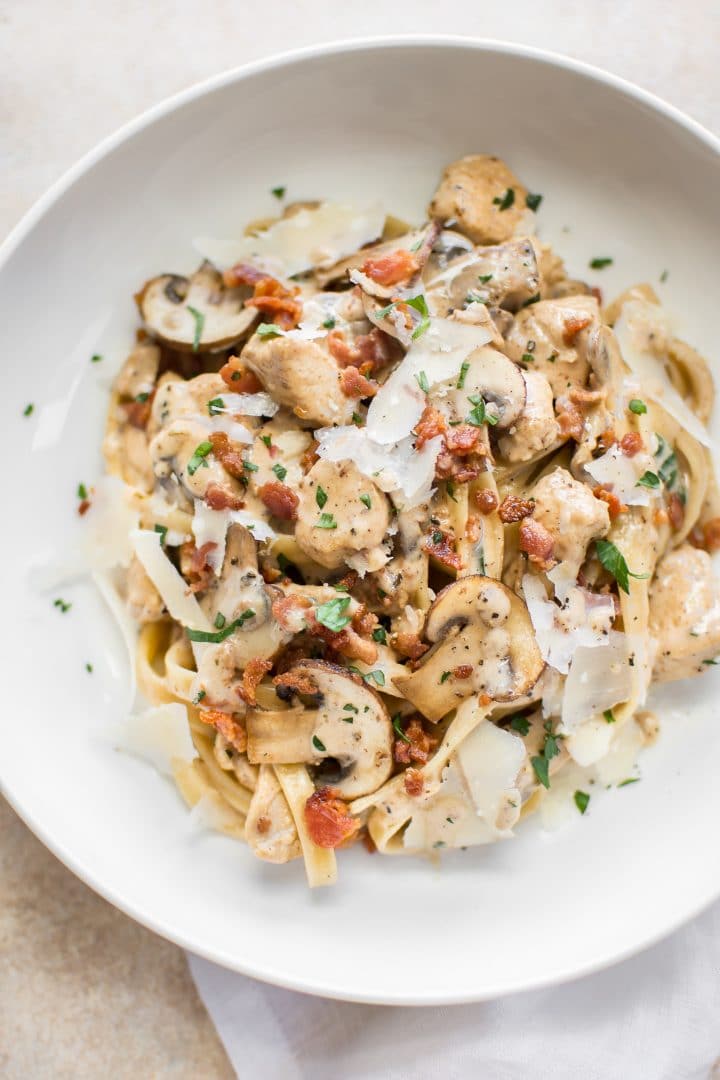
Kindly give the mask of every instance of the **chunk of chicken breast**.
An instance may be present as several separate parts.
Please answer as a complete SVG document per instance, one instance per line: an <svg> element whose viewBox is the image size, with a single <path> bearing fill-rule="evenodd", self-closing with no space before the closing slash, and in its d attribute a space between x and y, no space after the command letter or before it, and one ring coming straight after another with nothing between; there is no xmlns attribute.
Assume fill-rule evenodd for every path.
<svg viewBox="0 0 720 1080"><path fill-rule="evenodd" d="M358 402L344 395L340 386L338 365L323 343L282 337L262 339L255 335L242 352L242 360L256 374L275 401L290 408L299 419L317 426L349 423Z"/></svg>
<svg viewBox="0 0 720 1080"><path fill-rule="evenodd" d="M526 208L527 189L501 159L487 155L470 155L448 165L445 169L439 186L428 208L429 216L443 223L451 223L476 243L498 244L512 237L522 218Z"/></svg>
<svg viewBox="0 0 720 1080"><path fill-rule="evenodd" d="M657 681L669 681L690 677L709 669L707 663L720 653L720 603L718 599L718 584L714 577L711 558L705 551L684 544L665 555L660 562L650 590L650 635L657 640L657 650L653 675Z"/></svg>
<svg viewBox="0 0 720 1080"><path fill-rule="evenodd" d="M599 325L599 307L596 299L591 296L575 296L560 299L540 301L525 308L518 313L506 335L505 352L514 361L525 364L546 377L552 388L554 397L560 396L572 385L585 386L589 371L587 350L590 331Z"/></svg>
<svg viewBox="0 0 720 1080"><path fill-rule="evenodd" d="M558 437L560 429L554 414L552 388L544 375L533 370L524 372L526 387L526 402L520 417L499 441L499 449L504 458L510 462L520 462L529 460L549 447Z"/></svg>
<svg viewBox="0 0 720 1080"><path fill-rule="evenodd" d="M301 481L295 539L302 549L319 564L330 569L338 569L345 563L361 571L378 569L388 561L389 556L383 545L390 519L390 505L386 496L373 482L362 475L352 462L333 463L320 459Z"/></svg>
<svg viewBox="0 0 720 1080"><path fill-rule="evenodd" d="M554 538L554 558L563 562L576 573L585 559L588 546L592 540L606 535L610 523L607 503L597 499L586 485L575 480L565 468L557 468L539 481L531 493L535 501L534 519L546 528Z"/></svg>

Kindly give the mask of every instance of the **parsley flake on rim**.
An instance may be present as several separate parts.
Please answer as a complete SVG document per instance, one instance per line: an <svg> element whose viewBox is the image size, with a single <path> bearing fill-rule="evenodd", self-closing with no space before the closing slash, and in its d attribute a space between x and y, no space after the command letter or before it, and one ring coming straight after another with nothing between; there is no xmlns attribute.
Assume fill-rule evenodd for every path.
<svg viewBox="0 0 720 1080"><path fill-rule="evenodd" d="M352 617L345 614L350 604L351 597L347 596L339 596L317 606L315 610L315 619L324 626L334 632L339 632L352 622Z"/></svg>
<svg viewBox="0 0 720 1080"><path fill-rule="evenodd" d="M187 465L187 469L188 475L193 476L200 466L209 467L206 458L212 450L212 443L208 441L202 441L196 448Z"/></svg>
<svg viewBox="0 0 720 1080"><path fill-rule="evenodd" d="M23 416L28 417L33 413L34 409L34 403L28 403L23 411Z"/></svg>
<svg viewBox="0 0 720 1080"><path fill-rule="evenodd" d="M248 609L236 619L225 625L216 632L212 632L196 630L186 627L186 632L190 641L216 644L222 642L228 637L238 628L243 626L247 621L255 616L255 612L251 609Z"/></svg>
<svg viewBox="0 0 720 1080"><path fill-rule="evenodd" d="M283 199L285 195L287 190L286 186L276 186L271 189L271 194L279 200Z"/></svg>
<svg viewBox="0 0 720 1080"><path fill-rule="evenodd" d="M596 540L595 544L598 557L602 565L615 579L620 589L629 595L629 577L641 580L647 579L650 574L637 574L629 569L624 556L613 542L605 540Z"/></svg>
<svg viewBox="0 0 720 1080"><path fill-rule="evenodd" d="M72 608L72 603L64 601L62 598L58 598L53 601L53 606L59 610L63 614L68 612Z"/></svg>
<svg viewBox="0 0 720 1080"><path fill-rule="evenodd" d="M590 260L589 265L590 268L596 270L603 269L613 264L613 257L595 257Z"/></svg>
<svg viewBox="0 0 720 1080"><path fill-rule="evenodd" d="M161 547L165 546L168 527L157 523L154 526L154 532L159 534L159 540Z"/></svg>
<svg viewBox="0 0 720 1080"><path fill-rule="evenodd" d="M103 358L104 357L100 354L93 354L90 359L91 364L92 363L97 363L102 362Z"/></svg>
<svg viewBox="0 0 720 1080"><path fill-rule="evenodd" d="M520 714L516 714L510 718L509 727L520 735L522 736L526 736L530 729L530 723L528 719Z"/></svg>
<svg viewBox="0 0 720 1080"><path fill-rule="evenodd" d="M515 201L515 190L512 188L507 188L502 196L497 196L492 200L494 205L497 205L500 211L504 211L512 207Z"/></svg>
<svg viewBox="0 0 720 1080"><path fill-rule="evenodd" d="M542 754L531 758L531 764L538 780L547 790L550 786L549 773L549 763L559 752L558 741L558 737L552 733L551 722L547 721L544 726L546 734Z"/></svg>
<svg viewBox="0 0 720 1080"><path fill-rule="evenodd" d="M527 208L536 213L543 199L543 195L535 193L528 193L526 197L526 204Z"/></svg>
<svg viewBox="0 0 720 1080"><path fill-rule="evenodd" d="M195 327L192 348L193 352L198 352L205 322L205 315L191 305L187 305L187 309L195 320Z"/></svg>
<svg viewBox="0 0 720 1080"><path fill-rule="evenodd" d="M324 512L320 514L319 520L314 527L323 529L332 530L337 528L337 523L334 518L333 514Z"/></svg>
<svg viewBox="0 0 720 1080"><path fill-rule="evenodd" d="M421 390L426 394L428 393L430 388L427 377L425 371L421 371L415 374L416 380Z"/></svg>
<svg viewBox="0 0 720 1080"><path fill-rule="evenodd" d="M574 794L574 801L576 806L580 813L584 815L590 802L590 795L578 789Z"/></svg>
<svg viewBox="0 0 720 1080"><path fill-rule="evenodd" d="M78 499L82 500L86 500L88 497L88 493L87 486L82 482L78 484L77 491L77 495Z"/></svg>

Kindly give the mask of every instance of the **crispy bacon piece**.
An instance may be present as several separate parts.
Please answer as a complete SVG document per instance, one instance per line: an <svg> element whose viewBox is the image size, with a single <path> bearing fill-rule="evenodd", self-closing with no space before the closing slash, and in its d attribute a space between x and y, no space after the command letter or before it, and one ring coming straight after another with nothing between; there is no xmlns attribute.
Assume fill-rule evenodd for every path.
<svg viewBox="0 0 720 1080"><path fill-rule="evenodd" d="M254 707L257 705L256 690L266 673L272 669L272 661L257 658L253 658L249 662L243 673L242 682L240 689L240 695L248 706Z"/></svg>
<svg viewBox="0 0 720 1080"><path fill-rule="evenodd" d="M385 286L391 286L407 279L417 273L420 268L419 264L413 253L406 249L400 249L375 257L370 257L361 265L361 272L378 284Z"/></svg>
<svg viewBox="0 0 720 1080"><path fill-rule="evenodd" d="M249 264L239 263L223 271L222 277L224 285L228 288L235 288L243 285L254 286L268 277L267 273Z"/></svg>
<svg viewBox="0 0 720 1080"><path fill-rule="evenodd" d="M666 509L662 508L656 508L653 514L653 521L656 526L660 526L667 525L669 521L669 516ZM690 543L694 543L692 533L688 538ZM693 546L702 546L702 544L696 544Z"/></svg>
<svg viewBox="0 0 720 1080"><path fill-rule="evenodd" d="M598 449L603 453L608 451L611 447L617 443L617 439L614 430L610 428L603 431L598 438L597 443Z"/></svg>
<svg viewBox="0 0 720 1080"><path fill-rule="evenodd" d="M238 510L243 508L244 504L244 500L215 482L212 482L208 484L205 494L204 500L210 509L219 511L226 510Z"/></svg>
<svg viewBox="0 0 720 1080"><path fill-rule="evenodd" d="M359 369L353 366L348 366L341 371L340 378L340 387L343 394L348 397L357 399L371 397L375 396L379 388L377 383L369 380L365 376L360 373Z"/></svg>
<svg viewBox="0 0 720 1080"><path fill-rule="evenodd" d="M429 650L429 646L421 641L419 635L407 632L402 632L394 635L393 644L397 652L413 661L417 660Z"/></svg>
<svg viewBox="0 0 720 1080"><path fill-rule="evenodd" d="M577 443L582 439L584 428L584 416L582 411L575 404L571 403L556 406L556 418L562 435L574 439Z"/></svg>
<svg viewBox="0 0 720 1080"><path fill-rule="evenodd" d="M247 733L239 718L229 713L214 709L199 711L199 717L202 722L211 726L224 737L227 742L238 752L243 753L247 748Z"/></svg>
<svg viewBox="0 0 720 1080"><path fill-rule="evenodd" d="M681 528L684 522L685 512L684 504L677 493L673 492L668 495L666 504L670 523L673 529L677 531Z"/></svg>
<svg viewBox="0 0 720 1080"><path fill-rule="evenodd" d="M220 369L219 374L228 387L236 393L255 393L263 390L263 385L254 373L246 368L238 356L232 355Z"/></svg>
<svg viewBox="0 0 720 1080"><path fill-rule="evenodd" d="M269 510L271 514L283 520L294 521L297 517L297 508L299 504L299 498L291 488L279 481L269 481L260 487L258 494L261 500Z"/></svg>
<svg viewBox="0 0 720 1080"><path fill-rule="evenodd" d="M481 489L476 492L474 498L477 506L483 515L487 515L495 511L498 506L498 498L494 491L490 489Z"/></svg>
<svg viewBox="0 0 720 1080"><path fill-rule="evenodd" d="M238 444L231 442L226 432L211 432L208 439L212 445L213 453L228 474L238 479L247 476L244 466L244 460Z"/></svg>
<svg viewBox="0 0 720 1080"><path fill-rule="evenodd" d="M612 521L620 514L627 512L628 508L619 498L615 493L600 485L593 488L593 495L598 499L605 502L608 506L609 515Z"/></svg>
<svg viewBox="0 0 720 1080"><path fill-rule="evenodd" d="M273 279L267 279L256 286L254 296L245 302L245 306L255 307L264 315L270 318L272 322L286 330L290 330L297 326L302 317L303 302L296 297L300 290L290 291Z"/></svg>
<svg viewBox="0 0 720 1080"><path fill-rule="evenodd" d="M272 614L282 629L293 634L298 633L306 627L306 616L313 604L307 596L292 594L280 596L272 602Z"/></svg>
<svg viewBox="0 0 720 1080"><path fill-rule="evenodd" d="M465 456L478 450L478 443L481 437L481 429L473 425L461 424L450 428L445 435L445 444L448 452L455 456Z"/></svg>
<svg viewBox="0 0 720 1080"><path fill-rule="evenodd" d="M435 473L437 479L449 479L459 483L466 483L476 478L480 473L481 469L480 464L466 461L453 455L446 450L442 450L437 459Z"/></svg>
<svg viewBox="0 0 720 1080"><path fill-rule="evenodd" d="M285 700L296 693L301 695L310 696L316 695L318 691L317 685L310 672L300 668L300 670L285 672L274 677L273 684L277 687L278 695Z"/></svg>
<svg viewBox="0 0 720 1080"><path fill-rule="evenodd" d="M465 664L463 665L459 665L452 669L452 674L454 678L461 679L468 679L472 674L473 669L471 665Z"/></svg>
<svg viewBox="0 0 720 1080"><path fill-rule="evenodd" d="M431 405L426 405L420 418L414 429L416 436L415 449L420 450L429 441L433 438L439 435L444 435L447 430L447 425L445 419L441 413Z"/></svg>
<svg viewBox="0 0 720 1080"><path fill-rule="evenodd" d="M81 500L78 506L78 514L83 517L90 507L91 503L89 499L86 498Z"/></svg>
<svg viewBox="0 0 720 1080"><path fill-rule="evenodd" d="M366 637L370 637L378 624L378 617L374 613L369 611L365 604L360 604L352 616L352 626L355 631L362 636Z"/></svg>
<svg viewBox="0 0 720 1080"><path fill-rule="evenodd" d="M217 545L210 541L197 548L191 540L180 545L179 551L180 571L190 586L190 590L194 593L205 590L211 582L213 577L213 569L208 565L207 556Z"/></svg>
<svg viewBox="0 0 720 1080"><path fill-rule="evenodd" d="M632 457L641 450L643 449L644 445L641 435L637 432L629 432L622 436L619 444L622 452L625 456Z"/></svg>
<svg viewBox="0 0 720 1080"><path fill-rule="evenodd" d="M409 742L397 737L394 742L393 752L394 760L399 764L409 764L413 762L426 763L431 757L438 745L439 740L426 731L419 716L415 715L403 726L404 735Z"/></svg>
<svg viewBox="0 0 720 1080"><path fill-rule="evenodd" d="M317 846L328 849L339 847L355 836L360 828L360 822L349 814L347 805L333 788L325 787L313 793L306 802L304 813L306 825L311 838Z"/></svg>
<svg viewBox="0 0 720 1080"><path fill-rule="evenodd" d="M701 548L712 554L720 550L720 517L715 517L701 524L696 525L692 530L688 539L693 546Z"/></svg>
<svg viewBox="0 0 720 1080"><path fill-rule="evenodd" d="M464 565L460 556L454 549L454 538L449 534L438 528L433 528L423 544L424 550L442 564L456 571L460 571Z"/></svg>
<svg viewBox="0 0 720 1080"><path fill-rule="evenodd" d="M301 467L304 473L307 473L319 459L317 452L319 444L316 440L313 439L308 448L303 454L300 460Z"/></svg>
<svg viewBox="0 0 720 1080"><path fill-rule="evenodd" d="M511 494L505 498L499 508L499 516L501 521L506 524L518 522L532 514L534 510L534 502L531 500L527 500Z"/></svg>
<svg viewBox="0 0 720 1080"><path fill-rule="evenodd" d="M154 388L145 401L134 400L122 403L121 407L126 414L129 424L134 427L141 430L145 429L150 418L153 399L155 395Z"/></svg>
<svg viewBox="0 0 720 1080"><path fill-rule="evenodd" d="M405 769L403 776L403 782L406 793L411 797L419 797L422 793L424 789L424 777L421 771L413 767Z"/></svg>
<svg viewBox="0 0 720 1080"><path fill-rule="evenodd" d="M399 347L395 340L375 326L368 334L358 336L350 344L346 341L344 333L340 329L332 330L327 336L327 342L330 353L341 367L353 366L362 369L365 374L385 366L399 355Z"/></svg>
<svg viewBox="0 0 720 1080"><path fill-rule="evenodd" d="M572 346L579 332L591 324L592 320L591 315L585 315L581 316L571 315L564 321L563 337L563 341L566 346Z"/></svg>
<svg viewBox="0 0 720 1080"><path fill-rule="evenodd" d="M308 629L312 635L321 639L336 653L351 659L357 659L367 664L373 664L377 658L377 647L375 643L362 637L349 625L338 631L333 631L315 619L312 613L308 618Z"/></svg>
<svg viewBox="0 0 720 1080"><path fill-rule="evenodd" d="M480 519L475 515L469 515L467 519L465 531L465 538L471 542L474 542L480 539L481 534Z"/></svg>
<svg viewBox="0 0 720 1080"><path fill-rule="evenodd" d="M519 545L521 550L528 554L530 561L543 570L551 569L556 561L553 557L554 541L552 534L540 523L531 518L527 518L521 522L519 533Z"/></svg>
<svg viewBox="0 0 720 1080"><path fill-rule="evenodd" d="M359 575L357 571L353 570L348 570L342 578L336 584L343 586L348 592L355 588L359 579Z"/></svg>

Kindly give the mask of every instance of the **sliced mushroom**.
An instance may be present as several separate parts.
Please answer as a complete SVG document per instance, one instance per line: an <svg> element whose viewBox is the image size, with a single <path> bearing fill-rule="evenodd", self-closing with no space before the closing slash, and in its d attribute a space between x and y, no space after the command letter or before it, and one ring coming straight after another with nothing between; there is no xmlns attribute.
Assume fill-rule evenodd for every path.
<svg viewBox="0 0 720 1080"><path fill-rule="evenodd" d="M480 395L486 403L494 402L497 420L495 427L498 431L506 429L516 422L521 415L526 403L526 386L521 370L500 351L488 345L474 350L466 358L467 367L462 389L454 388L448 396L453 403L458 418L464 418L474 406L470 399Z"/></svg>
<svg viewBox="0 0 720 1080"><path fill-rule="evenodd" d="M279 782L271 766L264 765L259 768L258 778L248 811L245 826L245 839L255 855L266 861L277 864L285 863L301 855L301 849L296 826Z"/></svg>
<svg viewBox="0 0 720 1080"><path fill-rule="evenodd" d="M252 711L247 715L248 759L257 764L305 764L318 767L318 778L333 787L345 798L354 798L374 791L387 780L392 770L392 724L381 698L357 677L341 667L321 661L304 660L297 664L286 676L290 688L297 680L314 687L312 695L304 695L304 703L288 710L272 712Z"/></svg>
<svg viewBox="0 0 720 1080"><path fill-rule="evenodd" d="M432 313L443 316L458 308L480 303L515 311L539 292L540 280L534 247L528 239L515 239L499 245L475 248L471 253L462 255L450 262L444 270L432 278L425 274L427 302Z"/></svg>
<svg viewBox="0 0 720 1080"><path fill-rule="evenodd" d="M259 315L254 308L245 308L244 303L252 294L252 289L246 286L228 289L223 283L221 274L208 262L204 262L190 278L172 274L164 274L149 280L137 296L137 303L146 328L154 336L179 351L215 351L237 344L251 328Z"/></svg>
<svg viewBox="0 0 720 1080"><path fill-rule="evenodd" d="M441 182L428 208L430 217L457 228L476 243L495 244L510 239L522 220L526 207L527 189L501 159L486 155L468 155L446 166Z"/></svg>
<svg viewBox="0 0 720 1080"><path fill-rule="evenodd" d="M394 680L399 689L429 720L438 721L472 694L485 693L494 701L507 701L524 694L537 681L545 665L536 643L528 611L521 598L497 580L473 574L458 580L441 591L429 611L425 626L425 636L433 645L414 672Z"/></svg>

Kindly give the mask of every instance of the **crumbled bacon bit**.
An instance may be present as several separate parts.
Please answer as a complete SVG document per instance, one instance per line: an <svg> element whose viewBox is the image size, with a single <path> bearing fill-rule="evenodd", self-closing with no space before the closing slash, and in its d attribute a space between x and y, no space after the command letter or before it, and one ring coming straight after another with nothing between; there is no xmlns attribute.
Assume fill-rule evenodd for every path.
<svg viewBox="0 0 720 1080"><path fill-rule="evenodd" d="M399 347L395 340L375 326L368 334L358 336L350 344L346 341L344 333L338 329L329 332L326 340L330 352L341 367L353 366L362 369L364 374L382 367L398 356Z"/></svg>
<svg viewBox="0 0 720 1080"><path fill-rule="evenodd" d="M439 562L448 567L457 571L462 570L463 562L460 556L454 549L454 538L449 534L438 528L433 528L423 544L423 549Z"/></svg>
<svg viewBox="0 0 720 1080"><path fill-rule="evenodd" d="M125 411L129 424L138 429L145 429L150 418L153 400L157 391L153 389L144 401L134 400L122 403L121 408Z"/></svg>
<svg viewBox="0 0 720 1080"><path fill-rule="evenodd" d="M224 285L228 288L235 288L243 285L250 286L254 286L268 277L266 272L249 264L239 263L223 271L222 277Z"/></svg>
<svg viewBox="0 0 720 1080"><path fill-rule="evenodd" d="M283 630L294 634L305 628L306 621L306 615L312 606L312 601L306 596L294 594L280 596L272 602L272 613L274 618Z"/></svg>
<svg viewBox="0 0 720 1080"><path fill-rule="evenodd" d="M401 632L394 635L393 640L393 644L397 652L401 655L415 661L424 655L429 649L429 645L423 643L417 634L406 632Z"/></svg>
<svg viewBox="0 0 720 1080"><path fill-rule="evenodd" d="M653 514L653 521L656 526L661 526L669 524L669 517L667 511L663 508L657 508ZM689 538L690 542L693 543L692 533ZM701 544L694 546L702 546Z"/></svg>
<svg viewBox="0 0 720 1080"><path fill-rule="evenodd" d="M229 475L237 479L246 476L243 457L238 444L231 442L226 432L212 432L209 436L209 442L211 443L214 455Z"/></svg>
<svg viewBox="0 0 720 1080"><path fill-rule="evenodd" d="M603 453L607 452L611 447L617 443L617 439L614 430L610 428L603 431L598 438L597 443L598 449Z"/></svg>
<svg viewBox="0 0 720 1080"><path fill-rule="evenodd" d="M447 428L445 419L441 413L431 405L426 405L421 416L414 429L416 437L415 449L419 450L429 441L433 438L446 432Z"/></svg>
<svg viewBox="0 0 720 1080"><path fill-rule="evenodd" d="M348 366L341 371L339 378L341 391L346 396L352 398L366 398L375 396L379 387L377 383L369 380L354 366Z"/></svg>
<svg viewBox="0 0 720 1080"><path fill-rule="evenodd" d="M480 520L476 515L469 515L467 519L465 531L465 536L468 541L473 542L479 540L481 535Z"/></svg>
<svg viewBox="0 0 720 1080"><path fill-rule="evenodd" d="M484 488L475 492L474 499L477 506L483 515L487 515L493 512L497 509L499 500L495 492L488 488Z"/></svg>
<svg viewBox="0 0 720 1080"><path fill-rule="evenodd" d="M306 825L312 841L320 848L335 849L356 835L360 828L360 822L348 813L347 804L339 797L334 789L326 787L313 793L306 802L304 812Z"/></svg>
<svg viewBox="0 0 720 1080"><path fill-rule="evenodd" d="M263 385L254 373L246 368L238 356L232 355L220 369L219 374L228 387L236 393L255 393L263 390Z"/></svg>
<svg viewBox="0 0 720 1080"><path fill-rule="evenodd" d="M376 257L370 257L361 265L361 272L378 284L385 286L394 285L411 277L420 269L419 264L413 253L406 249L399 249Z"/></svg>
<svg viewBox="0 0 720 1080"><path fill-rule="evenodd" d="M271 277L267 277L256 283L253 297L245 301L245 307L255 307L264 315L271 318L274 323L285 330L290 330L297 326L302 317L303 304L299 296L300 291L297 287L291 290L287 289L282 283Z"/></svg>
<svg viewBox="0 0 720 1080"><path fill-rule="evenodd" d="M265 815L260 815L257 819L255 827L257 834L263 835L267 833L271 826L271 819Z"/></svg>
<svg viewBox="0 0 720 1080"><path fill-rule="evenodd" d="M518 522L532 514L534 510L534 501L523 499L513 494L506 496L499 508L498 513L501 521L506 524Z"/></svg>
<svg viewBox="0 0 720 1080"><path fill-rule="evenodd" d="M677 493L673 492L668 495L667 500L667 510L670 523L673 529L677 531L681 529L684 523L685 511L684 504Z"/></svg>
<svg viewBox="0 0 720 1080"><path fill-rule="evenodd" d="M83 516L90 509L91 503L89 499L85 498L79 503L78 508L78 515Z"/></svg>
<svg viewBox="0 0 720 1080"><path fill-rule="evenodd" d="M179 547L179 560L181 573L188 583L193 594L204 590L211 584L213 576L213 570L207 562L207 556L213 549L217 547L216 543L210 541L197 548L192 541L186 541Z"/></svg>
<svg viewBox="0 0 720 1080"><path fill-rule="evenodd" d="M628 508L626 504L622 503L618 496L607 488L601 485L593 487L593 495L598 499L605 502L608 506L609 515L612 521L620 514L627 512Z"/></svg>
<svg viewBox="0 0 720 1080"><path fill-rule="evenodd" d="M337 583L338 586L342 586L349 592L355 588L359 579L359 575L357 571L353 570L348 570L342 578Z"/></svg>
<svg viewBox="0 0 720 1080"><path fill-rule="evenodd" d="M473 669L471 665L466 664L464 665L459 665L452 669L452 674L455 679L468 679L472 674Z"/></svg>
<svg viewBox="0 0 720 1080"><path fill-rule="evenodd" d="M448 453L462 457L478 450L478 446L482 433L480 428L473 425L461 424L449 429L445 436L445 443Z"/></svg>
<svg viewBox="0 0 720 1080"><path fill-rule="evenodd" d="M205 494L204 500L209 508L217 511L228 510L238 510L243 508L244 502L241 497L226 489L219 484L212 482L208 484Z"/></svg>
<svg viewBox="0 0 720 1080"><path fill-rule="evenodd" d="M371 637L373 630L378 626L378 617L374 613L369 611L365 604L360 604L352 616L352 626L355 631L362 636Z"/></svg>
<svg viewBox="0 0 720 1080"><path fill-rule="evenodd" d="M413 767L405 769L403 776L403 782L405 790L408 796L415 798L419 797L422 793L424 789L424 777L422 771Z"/></svg>
<svg viewBox="0 0 720 1080"><path fill-rule="evenodd" d="M273 683L277 688L278 692L282 690L287 691L284 695L279 692L278 696L287 698L294 693L307 696L315 696L318 692L318 687L310 672L302 669L297 669L274 676Z"/></svg>
<svg viewBox="0 0 720 1080"><path fill-rule="evenodd" d="M303 454L300 460L301 467L304 473L307 473L319 459L317 452L319 444L316 440L313 439L308 448Z"/></svg>
<svg viewBox="0 0 720 1080"><path fill-rule="evenodd" d="M307 619L309 632L323 641L336 653L349 659L356 659L370 665L375 662L378 654L376 644L372 641L362 637L349 625L338 631L333 631L315 619L314 614L310 614Z"/></svg>
<svg viewBox="0 0 720 1080"><path fill-rule="evenodd" d="M697 524L690 533L689 539L693 546L701 548L712 554L720 550L720 517L715 517L701 524Z"/></svg>
<svg viewBox="0 0 720 1080"><path fill-rule="evenodd" d="M550 569L557 561L553 558L554 542L552 534L539 522L531 518L527 518L521 522L519 533L519 546L522 551L528 554L530 561L543 570Z"/></svg>
<svg viewBox="0 0 720 1080"><path fill-rule="evenodd" d="M492 700L488 694L483 692L478 695L478 701L481 706L486 707L491 704Z"/></svg>
<svg viewBox="0 0 720 1080"><path fill-rule="evenodd" d="M406 739L395 738L393 749L394 761L399 764L409 764L413 762L426 763L431 757L438 745L439 740L426 731L419 716L415 715L402 727Z"/></svg>
<svg viewBox="0 0 720 1080"><path fill-rule="evenodd" d="M572 346L579 332L588 327L592 321L592 317L588 315L579 316L575 315L571 315L564 321L563 338L564 344L569 347Z"/></svg>
<svg viewBox="0 0 720 1080"><path fill-rule="evenodd" d="M619 444L622 452L625 456L632 457L641 450L643 449L644 445L642 437L638 432L629 432L622 436Z"/></svg>
<svg viewBox="0 0 720 1080"><path fill-rule="evenodd" d="M270 481L261 486L258 492L260 499L269 510L271 514L283 520L290 521L296 520L299 498L291 488L279 481Z"/></svg>
<svg viewBox="0 0 720 1080"><path fill-rule="evenodd" d="M569 391L568 396L573 403L580 405L591 405L596 404L604 400L607 395L607 389L597 389L593 390L587 389L577 386L573 386Z"/></svg>
<svg viewBox="0 0 720 1080"><path fill-rule="evenodd" d="M247 734L245 728L238 718L229 713L214 709L199 711L199 717L202 722L211 726L238 752L243 753L247 748Z"/></svg>
<svg viewBox="0 0 720 1080"><path fill-rule="evenodd" d="M257 658L253 658L248 663L243 673L241 686L239 691L241 696L248 706L254 707L257 705L256 690L266 673L270 671L272 667L272 661Z"/></svg>
<svg viewBox="0 0 720 1080"><path fill-rule="evenodd" d="M573 403L568 404L564 404L556 406L556 418L562 435L574 439L577 443L582 439L584 428L584 416L581 410Z"/></svg>
<svg viewBox="0 0 720 1080"><path fill-rule="evenodd" d="M480 474L481 468L480 464L466 461L451 454L446 450L442 450L437 459L435 473L437 479L451 480L457 483L464 483L472 481Z"/></svg>

